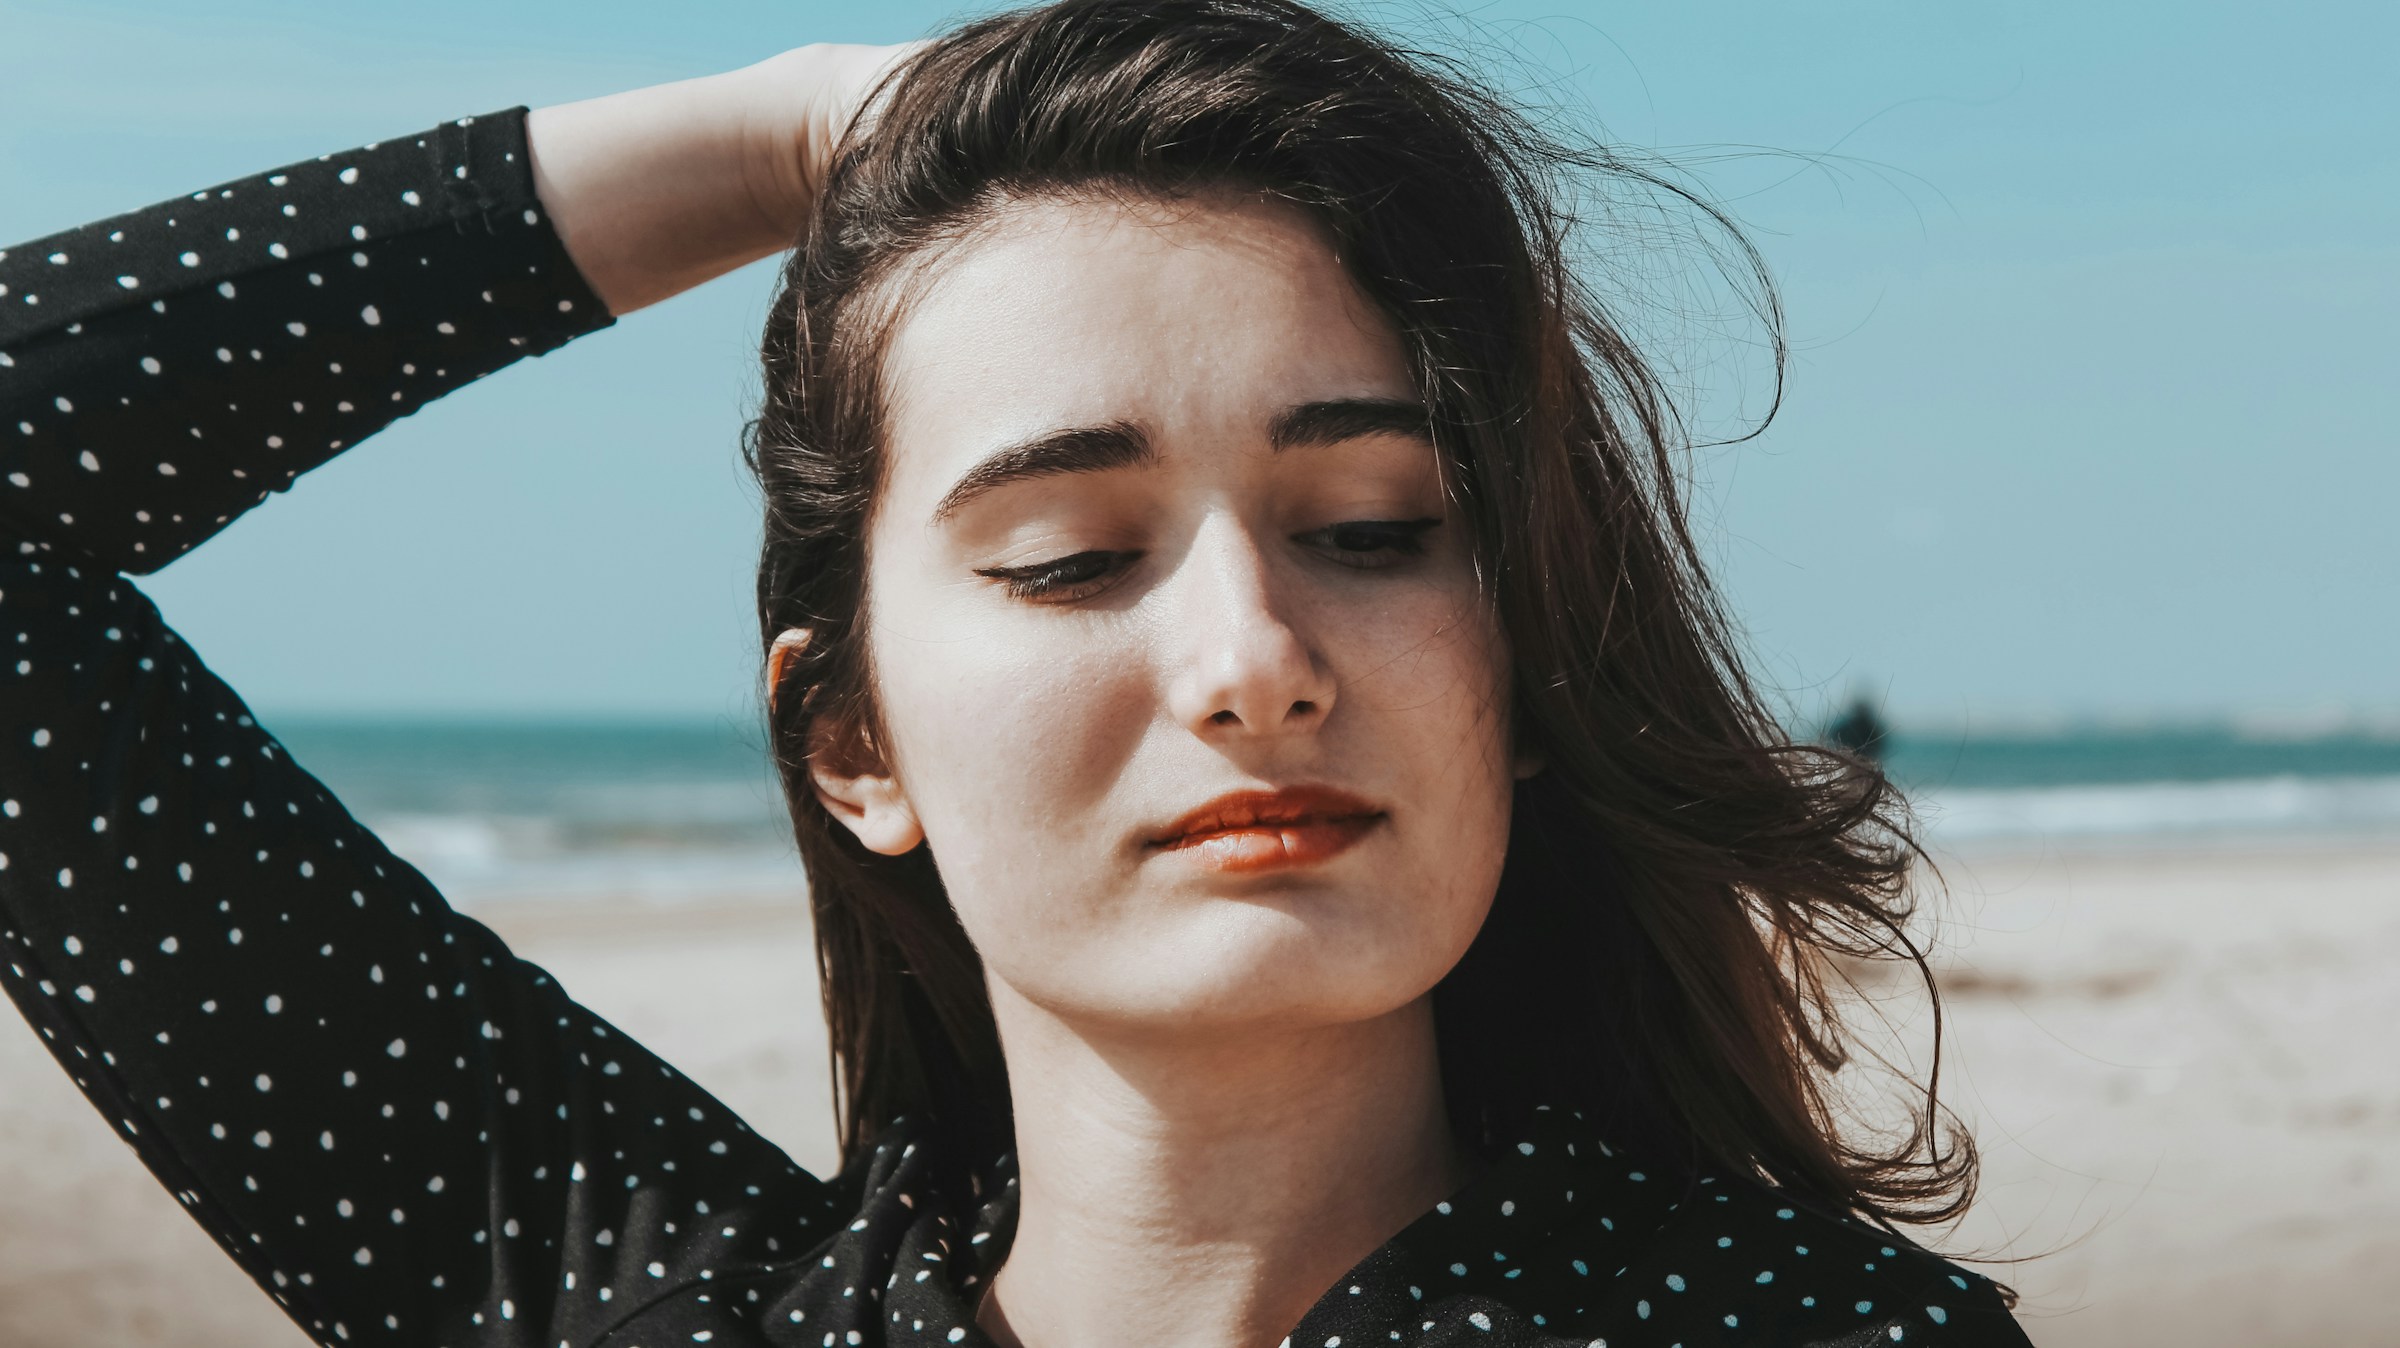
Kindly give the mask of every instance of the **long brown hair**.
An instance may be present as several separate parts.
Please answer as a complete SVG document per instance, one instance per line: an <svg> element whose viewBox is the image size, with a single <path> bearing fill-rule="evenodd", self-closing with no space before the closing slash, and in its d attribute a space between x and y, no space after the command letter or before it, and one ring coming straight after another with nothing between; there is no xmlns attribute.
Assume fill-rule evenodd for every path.
<svg viewBox="0 0 2400 1348"><path fill-rule="evenodd" d="M863 617L865 537L883 467L879 360L910 265L1014 199L1094 190L1171 198L1228 186L1292 204L1328 227L1354 280L1398 328L1512 654L1516 735L1547 767L1518 787L1505 872L1485 928L1434 996L1447 1100L1462 1141L1492 1146L1539 1104L1580 1109L1609 1135L1670 1165L1728 1167L1834 1209L1881 1220L1938 1221L1965 1206L1975 1174L1971 1142L1944 1122L1929 1080L1897 1136L1846 1127L1828 1083L1850 1051L1833 970L1846 957L1921 957L1904 932L1914 847L1903 802L1871 765L1791 741L1752 682L1688 529L1678 470L1687 430L1661 379L1570 261L1579 236L1564 193L1595 176L1678 200L1722 232L1738 279L1751 284L1781 377L1781 332L1771 284L1737 229L1671 179L1550 135L1447 62L1407 52L1288 0L1067 0L971 23L915 55L893 78L875 122L844 139L770 315L763 346L765 400L748 447L767 507L758 592L762 642L794 627L812 634L771 690L771 733L811 889L845 1164L900 1114L929 1117L954 1165L979 1166L1009 1146L1010 1100L980 963L925 847L899 859L870 854L816 802L809 756L863 754L878 735Z"/></svg>

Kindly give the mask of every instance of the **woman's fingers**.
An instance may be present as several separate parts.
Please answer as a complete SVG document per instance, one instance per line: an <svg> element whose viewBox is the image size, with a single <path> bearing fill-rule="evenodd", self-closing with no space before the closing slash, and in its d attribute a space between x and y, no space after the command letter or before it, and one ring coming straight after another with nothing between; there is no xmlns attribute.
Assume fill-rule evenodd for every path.
<svg viewBox="0 0 2400 1348"><path fill-rule="evenodd" d="M815 44L787 52L759 67L772 69L770 100L789 112L768 111L769 119L779 115L796 118L787 136L762 138L759 143L764 152L780 157L780 162L760 167L760 177L790 184L788 204L783 208L795 235L804 224L842 137L857 123L871 126L875 109L868 106L889 73L931 43L927 40L893 45Z"/></svg>

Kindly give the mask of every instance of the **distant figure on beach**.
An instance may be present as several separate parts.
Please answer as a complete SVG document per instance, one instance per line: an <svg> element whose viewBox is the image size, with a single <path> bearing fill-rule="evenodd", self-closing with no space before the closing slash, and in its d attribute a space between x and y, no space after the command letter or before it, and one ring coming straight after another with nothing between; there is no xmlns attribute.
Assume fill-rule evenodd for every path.
<svg viewBox="0 0 2400 1348"><path fill-rule="evenodd" d="M1878 765L1882 762L1889 728L1871 699L1862 693L1855 696L1843 713L1827 725L1824 733L1827 744Z"/></svg>
<svg viewBox="0 0 2400 1348"><path fill-rule="evenodd" d="M1450 65L1289 0L1060 0L900 48L808 46L731 73L532 111L517 106L329 153L0 252L0 984L113 1131L316 1343L1264 1348L1277 1344L2024 1344L2003 1289L1898 1234L1958 1214L1974 1186L1973 1144L1912 1093L1916 1129L1851 1134L1827 1078L1849 1049L1816 960L1888 954L1906 916L1906 815L1887 783L1835 781L1823 750L1791 742L1752 683L1684 518L1671 392L1581 276L1577 180L1733 226L1667 178L1550 133ZM747 453L765 502L757 648L768 735L805 865L839 1091L840 1171L818 1177L462 914L305 772L135 586L301 476L439 397L757 259L785 251ZM556 653L561 680L646 636L632 617Z"/></svg>

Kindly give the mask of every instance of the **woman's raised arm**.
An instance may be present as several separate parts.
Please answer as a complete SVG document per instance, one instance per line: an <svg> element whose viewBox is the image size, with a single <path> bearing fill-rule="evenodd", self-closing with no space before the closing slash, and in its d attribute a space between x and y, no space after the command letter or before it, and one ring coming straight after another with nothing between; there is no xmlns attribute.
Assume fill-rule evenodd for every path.
<svg viewBox="0 0 2400 1348"><path fill-rule="evenodd" d="M631 312L791 245L805 224L834 139L877 82L914 44L891 47L818 43L735 71L537 110L527 120L538 193L584 277L614 315Z"/></svg>
<svg viewBox="0 0 2400 1348"><path fill-rule="evenodd" d="M195 1218L320 1342L581 1344L682 1288L790 1258L841 1226L834 1196L695 1085L612 1030L478 923L457 914L290 758L121 573L157 570L299 475L444 392L611 322L605 303L643 304L772 246L750 189L702 209L690 186L611 205L610 192L673 154L621 114L644 98L690 100L681 86L537 114L552 158L537 164L518 108L291 165L0 252L0 983L79 1087ZM564 246L537 182L556 185L571 237Z"/></svg>

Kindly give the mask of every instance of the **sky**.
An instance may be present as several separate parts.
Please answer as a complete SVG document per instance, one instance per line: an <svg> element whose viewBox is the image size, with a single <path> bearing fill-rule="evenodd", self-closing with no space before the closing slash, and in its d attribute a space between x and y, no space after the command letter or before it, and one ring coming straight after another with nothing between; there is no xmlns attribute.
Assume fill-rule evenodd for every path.
<svg viewBox="0 0 2400 1348"><path fill-rule="evenodd" d="M1676 162L1744 223L1780 284L1794 350L1780 410L1763 434L1693 456L1696 526L1763 679L1802 720L1865 690L1905 721L1996 727L2070 719L2236 718L2291 727L2400 715L2400 459L2390 421L2400 344L2400 9L2364 3L1949 3L1513 0L1447 8L1415 0L1345 11L1479 61L1501 83L1606 143ZM754 716L756 500L737 457L771 271L761 263L452 395L319 471L143 586L209 663L264 713ZM0 240L22 240L275 165L519 103L535 107L743 65L805 41L905 41L982 11L914 0L703 3L215 0L0 0ZM1702 302L1660 338L1691 360L1701 425L1736 430L1763 404L1754 348L1737 327L1713 339ZM1626 262L1629 286L1672 284L1671 258Z"/></svg>

